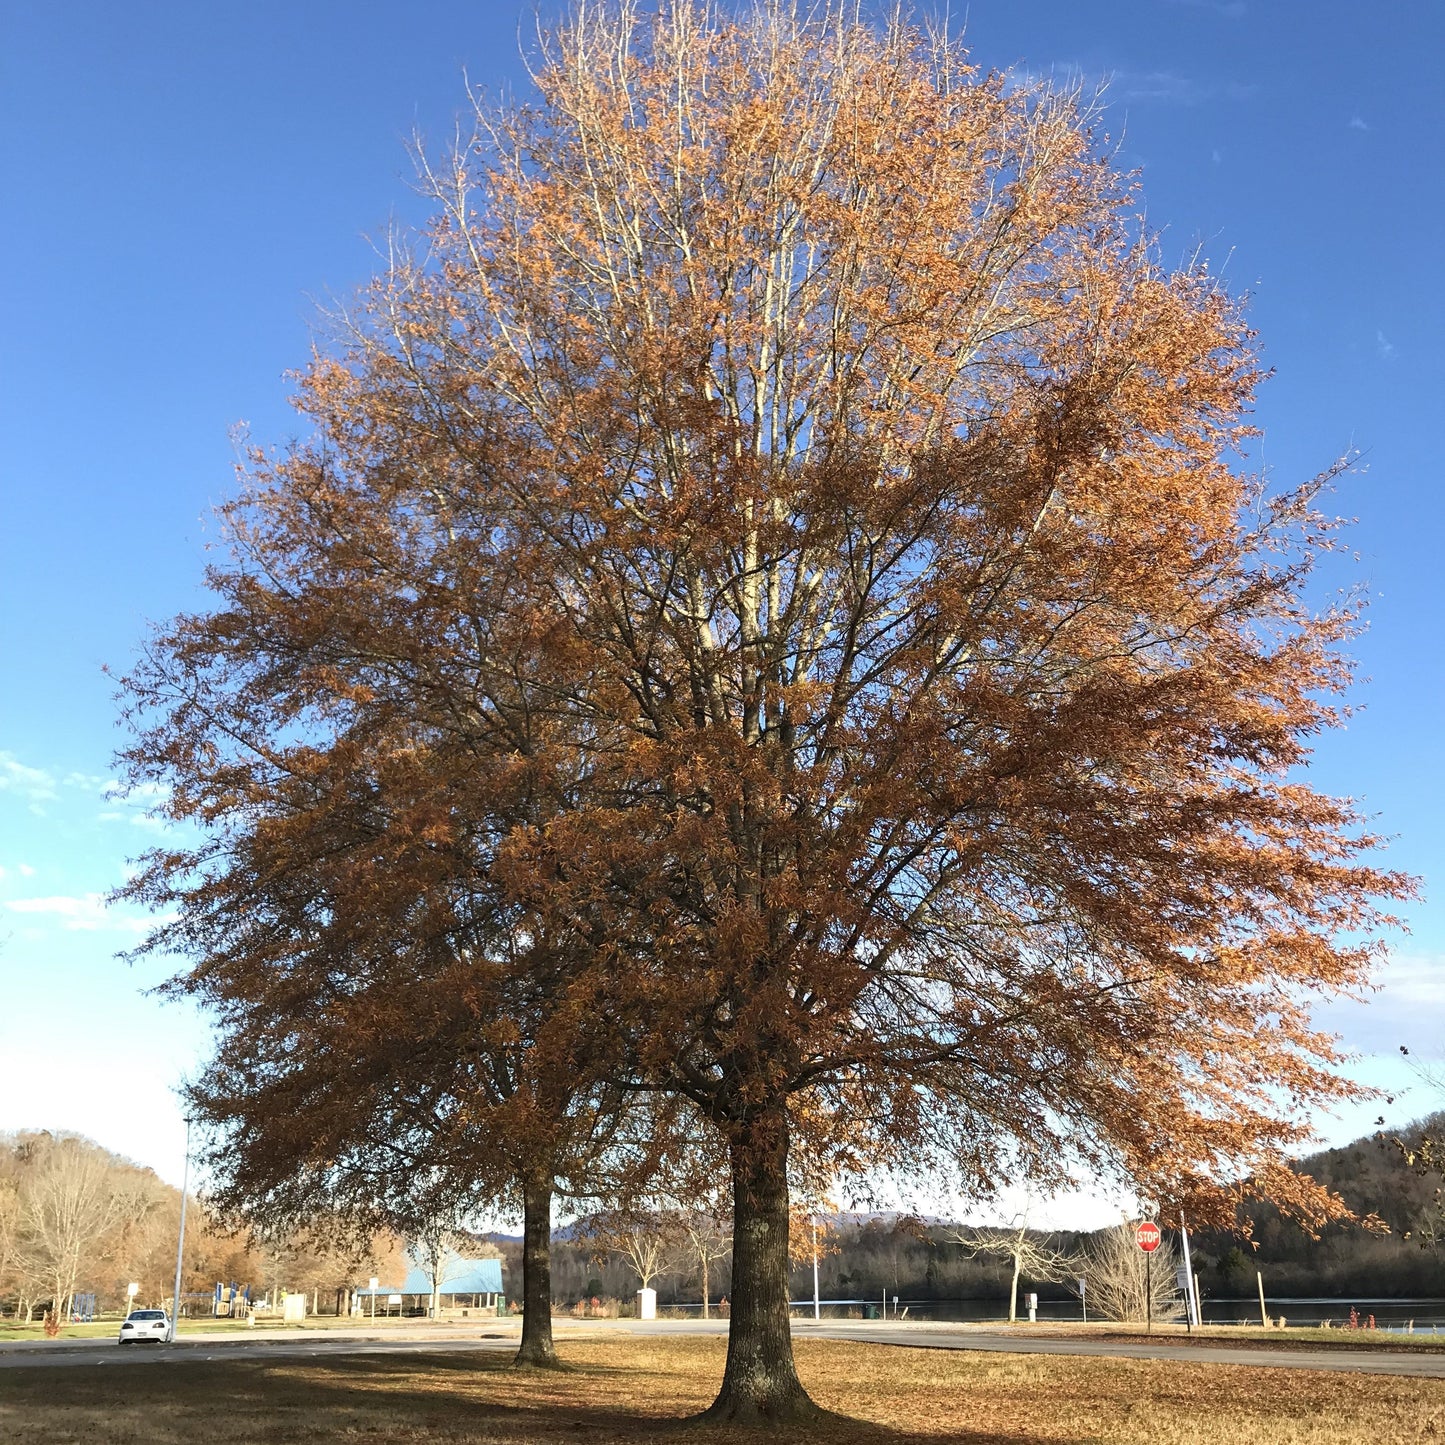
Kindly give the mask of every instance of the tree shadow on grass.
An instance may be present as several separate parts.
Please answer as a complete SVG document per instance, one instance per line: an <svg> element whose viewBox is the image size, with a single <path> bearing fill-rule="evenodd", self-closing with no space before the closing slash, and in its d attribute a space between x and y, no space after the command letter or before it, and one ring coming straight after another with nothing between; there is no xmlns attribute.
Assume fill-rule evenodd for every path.
<svg viewBox="0 0 1445 1445"><path fill-rule="evenodd" d="M447 1445L483 1440L503 1445L570 1440L696 1445L784 1440L799 1445L1033 1445L1039 1437L1030 1433L953 1429L918 1432L829 1414L813 1425L761 1430L705 1425L688 1417L696 1402L647 1399L648 1377L624 1366L587 1362L564 1370L511 1368L509 1353L366 1354L202 1362L158 1362L148 1368L76 1367L5 1370L0 1434L13 1439L40 1429L48 1441L143 1440L149 1445L191 1445L202 1437L211 1445L238 1445L258 1439L303 1439L318 1445L370 1436L390 1442L421 1440ZM1054 1437L1053 1445L1083 1445Z"/></svg>

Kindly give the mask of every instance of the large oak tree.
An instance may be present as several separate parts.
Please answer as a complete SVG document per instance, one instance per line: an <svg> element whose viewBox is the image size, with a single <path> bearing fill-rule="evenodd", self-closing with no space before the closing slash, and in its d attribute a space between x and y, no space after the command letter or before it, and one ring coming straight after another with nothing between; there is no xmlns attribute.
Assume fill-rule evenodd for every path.
<svg viewBox="0 0 1445 1445"><path fill-rule="evenodd" d="M446 806L381 831L426 855L459 836L518 939L566 939L571 950L556 1055L618 1086L688 1101L721 1137L732 1167L734 1263L729 1358L714 1417L784 1421L812 1410L792 1367L787 1311L789 1150L852 1167L883 1153L987 1191L1018 1170L1048 1186L1079 1163L1126 1177L1147 1197L1230 1202L1248 1178L1304 1212L1333 1206L1280 1164L1316 1105L1347 1093L1334 1043L1309 1027L1309 997L1365 983L1386 899L1409 885L1371 866L1357 813L1302 781L1311 736L1337 721L1352 606L1311 608L1305 583L1331 532L1316 504L1328 477L1275 493L1243 461L1258 366L1240 308L1204 270L1164 272L1119 178L1072 97L971 69L957 44L894 24L881 30L772 3L733 19L686 0L649 15L627 3L578 13L545 35L528 106L479 105L476 140L423 172L439 209L433 229L368 294L300 384L315 439L264 459L227 515L236 559L213 574L223 607L168 628L132 684L155 718L130 755L137 774L174 784L171 811L209 827L212 852L158 856L133 891L182 913L167 939L207 955L211 879L225 879L302 790L372 774L376 718L406 734L394 756L454 780ZM529 812L495 802L525 778L546 804ZM278 937L255 963L284 971L290 942ZM377 843L377 886L392 875L391 845Z"/></svg>

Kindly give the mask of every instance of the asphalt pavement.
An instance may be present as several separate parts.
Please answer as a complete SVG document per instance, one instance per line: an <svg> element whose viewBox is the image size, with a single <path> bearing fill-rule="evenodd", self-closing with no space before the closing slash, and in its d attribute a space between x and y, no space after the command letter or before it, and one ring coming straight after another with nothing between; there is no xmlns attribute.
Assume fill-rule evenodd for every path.
<svg viewBox="0 0 1445 1445"><path fill-rule="evenodd" d="M1378 1348L1366 1350L1245 1347L1219 1343L1187 1343L1174 1338L1147 1341L1029 1334L1023 1331L925 1323L794 1320L794 1336L905 1347L1017 1354L1069 1355L1445 1378L1445 1353ZM515 1350L519 1334L518 1321L499 1321L494 1329L402 1325L382 1333L365 1330L327 1330L323 1332L246 1331L185 1335L173 1344L119 1346L114 1339L0 1342L0 1368L109 1366L281 1358L317 1358L361 1354L425 1354ZM557 1339L723 1334L727 1321L558 1320L554 1322Z"/></svg>
<svg viewBox="0 0 1445 1445"><path fill-rule="evenodd" d="M904 1327L876 1326L841 1332L824 1323L794 1330L795 1338L814 1336L920 1348L967 1350L999 1353L1101 1356L1136 1359L1445 1378L1445 1353L1422 1351L1282 1348L1161 1341L1157 1343L1071 1337L1028 1336L1010 1332L970 1331L966 1334L926 1327Z"/></svg>
<svg viewBox="0 0 1445 1445"><path fill-rule="evenodd" d="M327 1335L295 1336L281 1339L223 1335L198 1335L166 1344L120 1344L114 1339L26 1342L0 1342L0 1368L69 1367L248 1360L294 1357L314 1358L368 1354L427 1354L447 1352L516 1351L518 1333L479 1335L474 1331L465 1337L419 1337L387 1338Z"/></svg>

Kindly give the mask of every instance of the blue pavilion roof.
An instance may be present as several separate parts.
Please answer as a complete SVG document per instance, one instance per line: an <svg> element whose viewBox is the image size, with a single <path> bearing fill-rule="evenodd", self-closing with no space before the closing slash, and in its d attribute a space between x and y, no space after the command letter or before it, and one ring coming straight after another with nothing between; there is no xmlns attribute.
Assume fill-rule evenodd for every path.
<svg viewBox="0 0 1445 1445"><path fill-rule="evenodd" d="M502 1262L499 1258L471 1259L452 1254L443 1265L440 1295L501 1294L504 1290L502 1275ZM399 1283L383 1283L374 1291L366 1287L357 1291L361 1296L398 1294L409 1295L431 1295L432 1283L429 1272L412 1261L404 1279Z"/></svg>

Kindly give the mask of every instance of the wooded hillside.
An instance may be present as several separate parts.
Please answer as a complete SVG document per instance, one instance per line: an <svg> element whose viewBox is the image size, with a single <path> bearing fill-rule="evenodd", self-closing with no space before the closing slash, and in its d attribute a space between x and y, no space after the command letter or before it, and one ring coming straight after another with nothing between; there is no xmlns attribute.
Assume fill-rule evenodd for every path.
<svg viewBox="0 0 1445 1445"><path fill-rule="evenodd" d="M124 1309L129 1282L139 1284L136 1306L171 1306L182 1193L147 1169L77 1134L36 1130L0 1136L0 1314L29 1321L52 1307L61 1318L68 1316L75 1294L94 1294L98 1311ZM364 1273L356 1253L316 1236L261 1241L226 1231L194 1197L188 1206L182 1281L182 1294L210 1293L217 1282L251 1287L254 1296L288 1290L328 1293L354 1283Z"/></svg>
<svg viewBox="0 0 1445 1445"><path fill-rule="evenodd" d="M1372 1294L1384 1296L1445 1295L1445 1254L1435 1241L1441 1218L1437 1190L1445 1183L1439 1175L1417 1174L1394 1139L1413 1149L1424 1135L1438 1136L1445 1125L1445 1111L1421 1119L1396 1135L1365 1136L1341 1147L1318 1152L1301 1160L1297 1168L1336 1192L1359 1218L1377 1217L1386 1230L1378 1232L1346 1224L1327 1225L1317 1240L1266 1204L1255 1208L1253 1246L1222 1235L1201 1236L1199 1254L1216 1274L1217 1293L1228 1293L1230 1286L1246 1293L1256 1269L1263 1271L1270 1292L1284 1294Z"/></svg>

